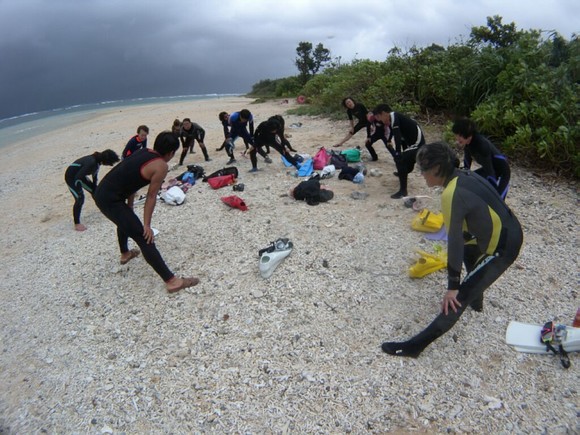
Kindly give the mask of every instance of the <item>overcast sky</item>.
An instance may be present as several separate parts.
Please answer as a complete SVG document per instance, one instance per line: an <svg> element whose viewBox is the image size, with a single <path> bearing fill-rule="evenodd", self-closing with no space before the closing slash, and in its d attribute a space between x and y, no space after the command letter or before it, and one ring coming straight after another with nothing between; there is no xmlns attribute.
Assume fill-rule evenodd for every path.
<svg viewBox="0 0 580 435"><path fill-rule="evenodd" d="M0 0L0 119L21 114L79 104L139 97L248 92L253 84L263 79L284 77L298 74L294 62L299 41L319 42L344 61L359 59L385 60L390 47L422 47L435 43L446 46L469 36L471 27L486 25L486 16L501 15L505 24L514 21L519 29L556 30L568 40L574 32L580 32L580 0L294 0L286 1L254 0L140 0Z"/></svg>

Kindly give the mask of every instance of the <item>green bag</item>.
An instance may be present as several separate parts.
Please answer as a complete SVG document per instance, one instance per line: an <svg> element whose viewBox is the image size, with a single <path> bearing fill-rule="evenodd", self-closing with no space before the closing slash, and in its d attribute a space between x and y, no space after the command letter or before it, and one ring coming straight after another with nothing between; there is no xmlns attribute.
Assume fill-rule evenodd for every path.
<svg viewBox="0 0 580 435"><path fill-rule="evenodd" d="M361 160L361 153L360 149L356 148L351 148L353 149L347 149L341 152L342 155L344 155L349 163L356 162L360 162Z"/></svg>

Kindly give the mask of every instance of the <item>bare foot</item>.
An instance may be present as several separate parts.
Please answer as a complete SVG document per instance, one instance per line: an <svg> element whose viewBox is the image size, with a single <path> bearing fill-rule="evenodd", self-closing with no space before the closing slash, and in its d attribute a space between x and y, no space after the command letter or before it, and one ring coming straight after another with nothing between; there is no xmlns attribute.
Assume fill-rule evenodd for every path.
<svg viewBox="0 0 580 435"><path fill-rule="evenodd" d="M84 225L79 223L80 224L75 224L74 229L81 232L86 230L88 228Z"/></svg>
<svg viewBox="0 0 580 435"><path fill-rule="evenodd" d="M180 278L174 277L166 283L166 289L168 293L174 293L179 291L185 288L191 287L197 285L200 281L197 277L185 278Z"/></svg>
<svg viewBox="0 0 580 435"><path fill-rule="evenodd" d="M121 254L120 263L122 265L126 264L131 260L136 257L140 255L140 251L137 249L132 249L127 252Z"/></svg>

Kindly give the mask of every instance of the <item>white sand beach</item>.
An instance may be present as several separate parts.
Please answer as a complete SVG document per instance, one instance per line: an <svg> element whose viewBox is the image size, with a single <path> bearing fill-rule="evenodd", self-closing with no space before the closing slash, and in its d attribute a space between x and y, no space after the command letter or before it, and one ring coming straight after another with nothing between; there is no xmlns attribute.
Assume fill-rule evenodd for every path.
<svg viewBox="0 0 580 435"><path fill-rule="evenodd" d="M199 276L201 284L173 295L166 293L163 282L140 256L121 267L114 225L104 217L88 195L81 218L88 231L73 231L72 198L63 180L65 168L79 157L109 148L120 152L139 124L150 126L150 142L176 118L189 117L204 127L211 162L204 162L199 148L184 161L204 166L207 174L223 167L228 159L224 151L216 152L223 139L218 112L251 109L257 124L275 113L284 115L291 143L300 152L312 155L322 146L329 148L346 134L348 122L284 114L295 103L255 103L249 98L227 98L106 109L65 128L58 128L3 147L0 161L1 243L0 306L0 434L59 433L121 434L160 433L357 433L579 433L579 353L571 354L572 368L565 370L554 356L518 354L504 343L505 330L510 320L541 324L551 319L570 325L579 305L578 224L580 218L578 185L546 174L534 174L513 163L512 188L506 201L521 220L525 234L524 248L514 266L486 292L483 314L467 310L458 324L416 359L395 358L380 351L382 341L406 339L420 331L437 315L447 282L444 269L421 279L410 279L407 272L417 248L433 252L433 244L409 226L416 212L388 196L399 188L394 164L381 143L374 144L380 160L366 165L383 173L360 185L333 177L322 182L336 193L332 201L314 207L287 197L288 190L300 181L272 149L273 164L267 165L259 157L259 173L249 174L250 160L239 156L242 140L237 143L238 168L245 191L215 190L200 181L190 189L182 206L174 207L158 202L152 223L160 232L155 241L170 268L180 276ZM258 250L279 237L290 237L295 248L267 281L258 272ZM409 178L410 194L432 195L417 170ZM225 206L219 198L237 193L250 208L245 212ZM428 142L441 139L441 128L424 125ZM342 148L363 145L364 138L360 132ZM352 199L354 191L368 193L366 199ZM171 169L171 178L183 172L183 167Z"/></svg>

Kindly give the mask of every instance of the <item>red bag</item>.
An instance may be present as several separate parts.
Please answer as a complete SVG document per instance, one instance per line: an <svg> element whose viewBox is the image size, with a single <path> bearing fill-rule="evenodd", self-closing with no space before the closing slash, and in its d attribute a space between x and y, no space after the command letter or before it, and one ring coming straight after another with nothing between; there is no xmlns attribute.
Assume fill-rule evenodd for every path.
<svg viewBox="0 0 580 435"><path fill-rule="evenodd" d="M321 147L320 149L315 155L313 159L314 166L314 170L320 170L327 166L330 160L330 155L329 155L324 147Z"/></svg>
<svg viewBox="0 0 580 435"><path fill-rule="evenodd" d="M209 178L207 181L210 186L214 189L218 189L229 185L235 184L235 179L234 175L230 174L231 175L226 175L222 176Z"/></svg>
<svg viewBox="0 0 580 435"><path fill-rule="evenodd" d="M243 211L249 210L248 209L248 208L243 200L239 197L235 195L231 195L233 196L222 197L221 200L227 205L233 208L237 208Z"/></svg>

